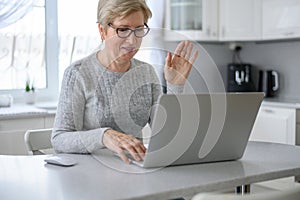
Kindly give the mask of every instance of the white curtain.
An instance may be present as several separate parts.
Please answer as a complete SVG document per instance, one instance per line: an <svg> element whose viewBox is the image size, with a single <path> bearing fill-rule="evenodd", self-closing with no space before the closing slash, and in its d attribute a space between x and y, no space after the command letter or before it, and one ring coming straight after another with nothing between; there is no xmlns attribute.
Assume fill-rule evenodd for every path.
<svg viewBox="0 0 300 200"><path fill-rule="evenodd" d="M34 0L0 0L0 29L5 27L9 25L14 23L20 19L32 10Z"/></svg>

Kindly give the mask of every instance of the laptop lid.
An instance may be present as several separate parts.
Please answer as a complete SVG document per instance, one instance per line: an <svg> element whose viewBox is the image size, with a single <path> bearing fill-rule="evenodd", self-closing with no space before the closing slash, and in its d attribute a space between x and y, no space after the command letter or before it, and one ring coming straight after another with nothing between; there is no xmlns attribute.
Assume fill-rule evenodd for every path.
<svg viewBox="0 0 300 200"><path fill-rule="evenodd" d="M264 93L212 93L208 94L178 94L180 95L169 94L161 95L153 115L151 125L152 133L146 155L143 163L143 167L161 167L165 166L209 162L213 162L238 159L242 157L260 106L264 96Z"/></svg>

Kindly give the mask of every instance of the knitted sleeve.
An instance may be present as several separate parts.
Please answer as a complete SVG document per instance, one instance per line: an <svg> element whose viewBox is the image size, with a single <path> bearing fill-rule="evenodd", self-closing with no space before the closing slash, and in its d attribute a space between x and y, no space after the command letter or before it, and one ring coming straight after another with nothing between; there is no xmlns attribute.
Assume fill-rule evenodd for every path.
<svg viewBox="0 0 300 200"><path fill-rule="evenodd" d="M89 130L83 130L83 121L85 105L85 98L84 85L83 78L79 72L77 66L72 66L67 68L64 74L60 96L58 107L51 139L53 147L56 152L70 153L90 153L99 148L103 148L102 139L103 133L108 128L100 128Z"/></svg>

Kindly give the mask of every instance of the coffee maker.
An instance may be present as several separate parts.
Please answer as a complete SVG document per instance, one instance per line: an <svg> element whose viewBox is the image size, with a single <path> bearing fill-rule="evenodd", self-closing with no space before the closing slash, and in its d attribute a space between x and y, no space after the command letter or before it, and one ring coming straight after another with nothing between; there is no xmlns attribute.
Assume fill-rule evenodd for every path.
<svg viewBox="0 0 300 200"><path fill-rule="evenodd" d="M234 51L233 52L232 63L228 63L228 78L227 91L230 92L252 92L256 91L255 85L254 84L252 80L252 65L248 63L244 63L241 58L240 55L241 49L242 51L242 46L233 43L230 47L230 49Z"/></svg>
<svg viewBox="0 0 300 200"><path fill-rule="evenodd" d="M252 92L256 91L255 86L252 80L252 65L248 63L232 63L228 64L228 92Z"/></svg>

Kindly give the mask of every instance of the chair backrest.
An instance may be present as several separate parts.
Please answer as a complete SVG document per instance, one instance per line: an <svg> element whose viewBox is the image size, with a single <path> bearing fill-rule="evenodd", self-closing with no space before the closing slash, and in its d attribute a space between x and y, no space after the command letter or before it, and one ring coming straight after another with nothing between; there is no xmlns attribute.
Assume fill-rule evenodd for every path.
<svg viewBox="0 0 300 200"><path fill-rule="evenodd" d="M30 130L26 131L24 139L25 139L25 144L29 153L33 155L41 155L46 154L43 150L51 149L52 148L51 139L52 128L48 128L50 129L40 129Z"/></svg>
<svg viewBox="0 0 300 200"><path fill-rule="evenodd" d="M261 193L253 194L242 195L232 194L223 194L205 193L199 194L193 197L192 200L299 200L300 198L300 186L296 186L295 188L287 189L280 191L274 191Z"/></svg>

